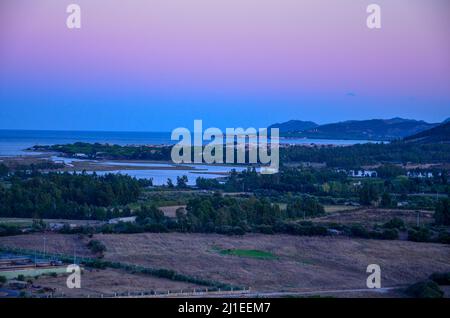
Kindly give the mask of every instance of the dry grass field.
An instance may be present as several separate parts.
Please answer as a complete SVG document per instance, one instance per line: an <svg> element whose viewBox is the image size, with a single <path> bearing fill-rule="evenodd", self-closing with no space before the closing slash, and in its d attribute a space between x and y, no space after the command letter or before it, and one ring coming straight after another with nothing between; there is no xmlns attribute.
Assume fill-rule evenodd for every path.
<svg viewBox="0 0 450 318"><path fill-rule="evenodd" d="M73 235L65 235L50 233L45 234L47 235L40 234L33 234L14 236L0 237L0 246L4 246L42 251L44 251L44 236L45 238L45 250L50 253L61 253L73 255L75 250L76 255L90 257L94 256L87 247L88 240L87 236Z"/></svg>
<svg viewBox="0 0 450 318"><path fill-rule="evenodd" d="M402 219L407 225L416 225L417 221L417 216L419 213L419 219L420 225L434 223L433 212L427 211L404 210L384 209L366 208L368 209L346 210L338 212L330 213L322 217L319 217L312 219L316 222L326 222L346 224L357 223L369 226L372 226L376 224L382 224L395 217Z"/></svg>
<svg viewBox="0 0 450 318"><path fill-rule="evenodd" d="M32 281L35 287L39 286L53 289L54 292L57 296L63 294L69 297L84 297L93 296L98 297L102 294L106 294L110 295L116 293L121 294L131 292L145 292L155 291L159 293L165 293L169 290L173 292L183 290L192 290L199 287L197 285L144 275L127 273L123 271L110 269L102 270L85 270L81 274L81 289L68 289L66 283L67 275L58 275L57 277L47 276L42 276ZM33 292L33 287L28 289Z"/></svg>
<svg viewBox="0 0 450 318"><path fill-rule="evenodd" d="M180 273L252 288L259 291L315 291L337 289L365 288L367 264L380 264L382 272L382 286L386 287L410 284L428 277L431 273L441 271L450 271L450 246L441 244L357 239L338 237L303 237L284 235L271 235L253 234L242 236L227 236L214 234L144 233L145 234L103 235L95 235L94 238L103 242L107 248L105 259L138 264L150 267L173 269ZM49 251L71 253L75 244L79 251L89 256L89 252L85 246L85 240L75 235L64 235L54 234L47 237ZM0 245L41 249L42 235L25 235L0 238ZM273 254L276 258L262 259L220 253L219 250L250 250L261 251Z"/></svg>

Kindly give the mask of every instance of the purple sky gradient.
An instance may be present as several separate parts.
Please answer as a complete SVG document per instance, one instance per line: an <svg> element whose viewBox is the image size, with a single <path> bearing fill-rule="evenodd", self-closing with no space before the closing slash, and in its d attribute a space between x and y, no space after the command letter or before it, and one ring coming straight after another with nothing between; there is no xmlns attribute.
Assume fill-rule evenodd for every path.
<svg viewBox="0 0 450 318"><path fill-rule="evenodd" d="M264 126L276 121L292 119L314 120L320 123L351 119L403 117L440 121L450 116L450 1L446 0L340 0L110 0L2 0L0 4L0 128L43 129L134 130L170 130L180 125L191 126L193 119L204 119L207 124L221 127L242 125ZM371 30L365 26L367 4L380 3L382 10L382 30ZM66 5L76 3L82 7L82 27L79 31L66 29Z"/></svg>

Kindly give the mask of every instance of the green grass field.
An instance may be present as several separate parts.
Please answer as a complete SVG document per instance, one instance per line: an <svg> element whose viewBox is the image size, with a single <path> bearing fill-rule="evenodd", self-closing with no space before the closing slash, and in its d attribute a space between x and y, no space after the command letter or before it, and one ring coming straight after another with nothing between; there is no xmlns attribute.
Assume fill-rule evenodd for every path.
<svg viewBox="0 0 450 318"><path fill-rule="evenodd" d="M257 250L237 249L221 249L223 250L218 250L219 253L223 255L227 255L243 257L258 259L277 259L277 256L269 252Z"/></svg>
<svg viewBox="0 0 450 318"><path fill-rule="evenodd" d="M0 271L0 276L4 276L7 279L17 279L18 275L22 275L26 277L34 277L42 275L54 273L58 274L62 274L66 273L66 267L64 266L60 266L56 267L49 268L24 269L24 270L2 271Z"/></svg>

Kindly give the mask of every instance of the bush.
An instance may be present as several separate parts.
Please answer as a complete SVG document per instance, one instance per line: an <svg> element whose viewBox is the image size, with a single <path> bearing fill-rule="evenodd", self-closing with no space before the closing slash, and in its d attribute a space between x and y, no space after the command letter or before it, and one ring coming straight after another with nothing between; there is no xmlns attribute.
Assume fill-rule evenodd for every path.
<svg viewBox="0 0 450 318"><path fill-rule="evenodd" d="M19 274L21 275L18 275L17 280L20 281L25 281L25 276L23 274Z"/></svg>
<svg viewBox="0 0 450 318"><path fill-rule="evenodd" d="M450 285L450 272L446 272L444 273L433 273L430 277L430 279L439 285Z"/></svg>
<svg viewBox="0 0 450 318"><path fill-rule="evenodd" d="M350 235L353 236L363 238L369 238L370 236L370 234L363 226L359 225L352 225L350 229Z"/></svg>
<svg viewBox="0 0 450 318"><path fill-rule="evenodd" d="M410 229L408 232L408 240L416 242L426 242L430 241L431 236L430 231L426 228L422 228L424 227L420 228Z"/></svg>
<svg viewBox="0 0 450 318"><path fill-rule="evenodd" d="M88 248L94 253L102 253L106 251L106 246L101 242L97 240L91 240L88 244Z"/></svg>
<svg viewBox="0 0 450 318"><path fill-rule="evenodd" d="M7 280L5 276L0 276L0 285L4 285L2 284L6 283Z"/></svg>
<svg viewBox="0 0 450 318"><path fill-rule="evenodd" d="M387 222L383 225L384 228L393 229L399 229L404 228L405 225L403 220L397 217L394 218Z"/></svg>
<svg viewBox="0 0 450 318"><path fill-rule="evenodd" d="M84 263L86 266L98 269L105 269L107 267L108 263L100 260L92 260Z"/></svg>
<svg viewBox="0 0 450 318"><path fill-rule="evenodd" d="M377 232L375 231L369 232L369 237L373 239L391 240L395 240L398 239L398 233L397 229L386 229L381 232Z"/></svg>
<svg viewBox="0 0 450 318"><path fill-rule="evenodd" d="M444 293L434 281L422 281L424 282L419 282L414 284L410 286L405 290L406 294L412 297L419 298L442 298L444 294Z"/></svg>
<svg viewBox="0 0 450 318"><path fill-rule="evenodd" d="M397 229L393 228L395 229L388 229L384 230L381 234L381 238L383 239L390 240L394 240L398 239L398 233Z"/></svg>
<svg viewBox="0 0 450 318"><path fill-rule="evenodd" d="M438 238L438 242L441 243L446 244L450 244L450 233L446 232L447 231L443 231L439 232Z"/></svg>
<svg viewBox="0 0 450 318"><path fill-rule="evenodd" d="M4 224L0 224L0 237L3 236L9 236L22 234L22 233L18 227L16 226Z"/></svg>
<svg viewBox="0 0 450 318"><path fill-rule="evenodd" d="M255 231L264 234L274 234L274 231L272 226L266 225L258 225L260 226L255 226Z"/></svg>

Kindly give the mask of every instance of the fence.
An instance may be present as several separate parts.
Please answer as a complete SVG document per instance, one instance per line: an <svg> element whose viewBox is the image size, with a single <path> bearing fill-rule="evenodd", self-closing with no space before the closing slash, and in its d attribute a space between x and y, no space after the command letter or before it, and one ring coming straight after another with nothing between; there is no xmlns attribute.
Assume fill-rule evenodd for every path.
<svg viewBox="0 0 450 318"><path fill-rule="evenodd" d="M81 296L76 296L76 298L154 298L177 297L200 297L217 296L225 294L228 295L244 295L251 292L251 288L246 288L234 290L235 289L227 290L229 289L211 288L197 288L195 289L186 289L170 290L164 291L158 290L126 292L106 293L94 293ZM63 293L59 294L51 293L53 294L39 295L33 295L32 298L66 298L71 296Z"/></svg>
<svg viewBox="0 0 450 318"><path fill-rule="evenodd" d="M40 251L18 248L4 247L0 246L0 252L4 252L31 256L45 258L43 259L49 258L55 260L59 260L66 263L73 263L78 261L78 264L83 264L88 267L99 268L108 268L121 269L134 274L137 273L150 275L160 278L165 278L175 281L186 282L209 287L203 292L225 292L223 291L233 292L246 291L247 289L237 286L233 286L225 283L209 280L207 280L178 273L172 270L160 268L158 269L132 264L102 260L83 256L79 257L75 257L60 253L44 253ZM156 291L148 291L144 296L150 296L156 294ZM195 292L199 292L199 289L192 291ZM113 297L125 297L123 295Z"/></svg>

